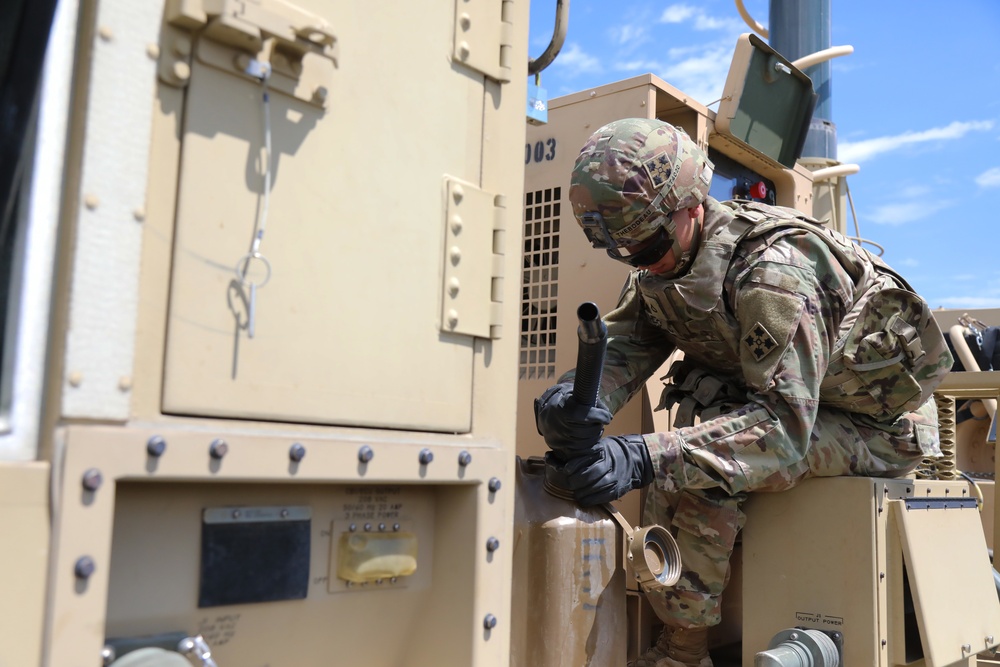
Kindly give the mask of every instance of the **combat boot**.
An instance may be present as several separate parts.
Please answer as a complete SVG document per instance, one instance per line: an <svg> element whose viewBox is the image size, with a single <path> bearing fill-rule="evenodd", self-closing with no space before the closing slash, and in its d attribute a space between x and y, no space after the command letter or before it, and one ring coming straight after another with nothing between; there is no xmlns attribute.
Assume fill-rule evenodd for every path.
<svg viewBox="0 0 1000 667"><path fill-rule="evenodd" d="M675 628L665 625L656 643L634 662L629 663L628 667L713 667L708 651L707 640L707 628Z"/></svg>

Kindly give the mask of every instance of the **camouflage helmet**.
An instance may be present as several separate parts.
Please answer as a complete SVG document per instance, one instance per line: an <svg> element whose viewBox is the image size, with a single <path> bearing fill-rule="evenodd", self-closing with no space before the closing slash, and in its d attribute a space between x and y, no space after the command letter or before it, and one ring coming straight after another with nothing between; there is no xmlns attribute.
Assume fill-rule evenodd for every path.
<svg viewBox="0 0 1000 667"><path fill-rule="evenodd" d="M594 132L582 149L573 169L569 193L574 215L594 246L607 249L612 258L628 261L616 250L641 243L663 227L672 235L671 212L696 206L707 197L714 166L705 153L680 129L660 120L635 118L615 121Z"/></svg>

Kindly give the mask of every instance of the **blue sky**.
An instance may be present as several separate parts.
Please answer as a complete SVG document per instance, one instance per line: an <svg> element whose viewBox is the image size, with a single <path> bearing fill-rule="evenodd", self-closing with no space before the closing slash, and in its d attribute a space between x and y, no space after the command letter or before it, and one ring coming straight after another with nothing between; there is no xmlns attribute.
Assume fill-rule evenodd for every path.
<svg viewBox="0 0 1000 667"><path fill-rule="evenodd" d="M832 0L832 45L853 45L855 53L832 61L832 120L837 125L838 159L862 167L848 182L857 210L861 236L884 246L886 261L906 276L932 307L961 308L1000 307L1000 0L955 0L949 3L891 0ZM542 85L553 98L648 72L657 75L705 104L719 99L738 34L749 31L732 0L687 0L680 2L641 0L570 0L569 32L559 58L542 73ZM530 56L538 57L550 40L556 0L533 0L531 10ZM744 0L750 15L767 26L768 0Z"/></svg>

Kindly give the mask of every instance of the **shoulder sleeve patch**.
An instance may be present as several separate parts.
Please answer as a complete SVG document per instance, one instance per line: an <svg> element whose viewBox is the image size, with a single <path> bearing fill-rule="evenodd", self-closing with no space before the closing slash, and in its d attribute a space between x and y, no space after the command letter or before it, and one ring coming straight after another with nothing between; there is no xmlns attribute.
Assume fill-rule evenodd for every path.
<svg viewBox="0 0 1000 667"><path fill-rule="evenodd" d="M737 299L737 314L740 325L740 358L746 382L750 387L762 391L768 389L778 365L784 355L799 324L805 299L800 296L762 287L753 287L742 292Z"/></svg>

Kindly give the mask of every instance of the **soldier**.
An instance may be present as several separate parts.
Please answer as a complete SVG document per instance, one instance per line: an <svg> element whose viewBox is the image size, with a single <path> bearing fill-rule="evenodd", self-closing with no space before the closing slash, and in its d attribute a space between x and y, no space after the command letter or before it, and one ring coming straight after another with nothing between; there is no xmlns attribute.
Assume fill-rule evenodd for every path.
<svg viewBox="0 0 1000 667"><path fill-rule="evenodd" d="M730 555L745 519L741 506L748 492L785 490L812 476L861 475L894 477L911 472L923 457L940 455L933 391L953 361L925 302L883 261L799 211L752 202L719 202L707 195L714 165L684 131L657 120L625 119L600 128L584 145L573 170L569 194L575 217L594 247L637 269L628 276L617 307L604 318L609 336L598 405L584 408L572 400L572 370L535 401L536 423L548 446L546 478L585 505L603 504L649 484L643 521L671 527L682 555L682 577L674 590L649 598L665 629L656 644L635 663L635 667L711 667L707 644L707 629L720 622L720 596L728 580ZM679 404L677 429L670 432L603 437L603 427L676 349L684 351L684 361L672 368L660 407Z"/></svg>

